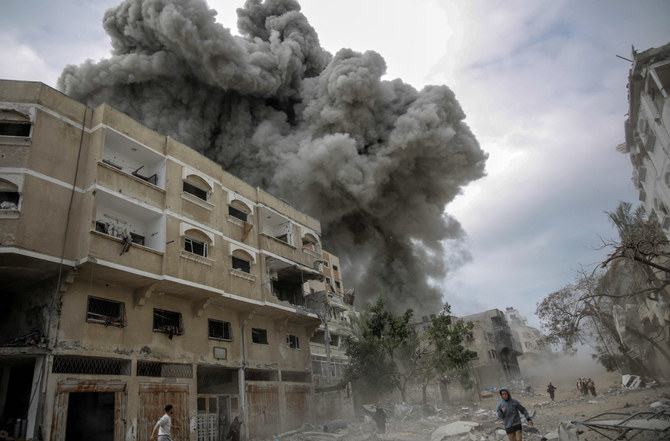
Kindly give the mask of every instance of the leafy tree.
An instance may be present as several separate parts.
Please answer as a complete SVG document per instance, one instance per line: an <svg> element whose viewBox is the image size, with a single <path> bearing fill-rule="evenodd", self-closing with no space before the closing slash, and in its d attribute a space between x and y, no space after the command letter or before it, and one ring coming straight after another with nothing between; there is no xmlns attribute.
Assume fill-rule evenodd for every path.
<svg viewBox="0 0 670 441"><path fill-rule="evenodd" d="M469 361L474 358L475 353L466 349L463 344L467 336L471 334L474 327L473 323L455 319L451 314L451 306L447 302L438 316L432 319L430 328L426 331L423 347L423 352L425 359L419 374L422 381L423 403L427 402L426 390L428 383L436 379L447 383L455 381L465 385L471 384L471 377L467 369Z"/></svg>
<svg viewBox="0 0 670 441"><path fill-rule="evenodd" d="M366 393L378 394L389 390L394 387L399 391L403 401L407 400L407 386L411 383L419 380L423 387L425 403L425 390L428 383L436 379L452 380L466 377L465 367L474 354L462 347L462 342L474 325L461 322L451 323L450 306L446 303L440 315L432 320L430 329L421 337L411 325L413 313L409 308L401 315L397 316L385 309L383 300L380 296L375 303L362 312L354 322L352 334L345 339L346 352L349 357L348 377L359 379Z"/></svg>

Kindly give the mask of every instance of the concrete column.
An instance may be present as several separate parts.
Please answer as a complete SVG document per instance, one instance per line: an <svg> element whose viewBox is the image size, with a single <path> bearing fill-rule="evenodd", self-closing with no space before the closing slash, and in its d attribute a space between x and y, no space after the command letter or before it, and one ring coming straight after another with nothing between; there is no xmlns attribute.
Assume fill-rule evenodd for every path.
<svg viewBox="0 0 670 441"><path fill-rule="evenodd" d="M241 434L242 439L247 440L248 438L248 432L246 428L248 427L248 410L246 396L246 388L244 367L238 368L238 385L239 401L240 417L244 423L242 427Z"/></svg>

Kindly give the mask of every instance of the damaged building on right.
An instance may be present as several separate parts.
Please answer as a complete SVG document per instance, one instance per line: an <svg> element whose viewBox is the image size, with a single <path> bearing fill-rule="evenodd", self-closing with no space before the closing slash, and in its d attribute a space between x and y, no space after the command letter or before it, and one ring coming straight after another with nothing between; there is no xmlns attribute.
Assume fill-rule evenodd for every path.
<svg viewBox="0 0 670 441"><path fill-rule="evenodd" d="M633 49L628 81L628 118L625 122L625 142L617 147L618 151L629 155L633 168L632 180L639 195L639 201L650 219L656 218L666 236L670 238L670 136L668 130L670 126L670 101L668 97L670 90L670 42L663 46L639 52ZM630 342L630 355L653 372L669 375L670 369L667 362L670 352L670 313L669 307L670 296L666 289L628 300L618 307L616 320L617 330L623 342ZM640 344L638 339L634 339L635 332L648 336L654 341ZM655 276L666 280L670 275L665 271L656 271ZM658 263L667 267L668 261Z"/></svg>

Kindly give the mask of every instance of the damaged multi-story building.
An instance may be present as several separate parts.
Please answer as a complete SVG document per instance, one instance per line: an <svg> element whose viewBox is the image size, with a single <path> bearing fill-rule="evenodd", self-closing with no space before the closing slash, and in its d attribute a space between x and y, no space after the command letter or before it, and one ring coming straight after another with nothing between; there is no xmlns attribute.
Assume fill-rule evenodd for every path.
<svg viewBox="0 0 670 441"><path fill-rule="evenodd" d="M315 386L314 411L318 420L330 420L354 417L354 403L351 385L345 375L348 362L344 344L345 337L350 334L351 316L354 312L354 288L344 289L339 257L323 250L323 259L320 263L320 267L324 274L324 280L310 280L309 308L318 313L322 323L310 339L310 348L312 355L312 368Z"/></svg>
<svg viewBox="0 0 670 441"><path fill-rule="evenodd" d="M625 122L625 142L616 148L621 152L628 154L633 166L633 182L639 194L639 200L648 216L657 219L666 236L670 237L670 53L670 43L657 48L652 48L639 52L633 49L631 66L628 79L628 118ZM630 346L629 355L654 372L666 376L670 373L667 361L670 357L668 347L670 343L670 294L666 288L646 296L626 297L619 301L614 310L617 332L621 340ZM655 277L665 280L669 276L667 272L655 272ZM644 342L637 338L640 334L648 337Z"/></svg>
<svg viewBox="0 0 670 441"><path fill-rule="evenodd" d="M486 311L462 317L459 319L465 322L472 322L474 326L464 345L466 349L474 352L475 356L471 362L471 368L477 384L480 388L491 386L497 387L519 377L521 373L517 357L523 353L519 342L507 321L504 313L499 308Z"/></svg>
<svg viewBox="0 0 670 441"><path fill-rule="evenodd" d="M352 304L331 270L332 293L322 267L324 260L333 268L336 258L322 251L320 222L283 201L230 175L215 163L185 145L153 131L105 104L92 109L41 83L2 80L0 84L0 322L0 424L20 437L58 441L86 436L98 440L147 440L166 403L175 406L174 418L182 429L173 433L173 440L222 440L232 416L240 415L248 438L260 438L298 427L313 416L314 393L312 343L326 330L323 316L306 306L318 290L310 288L321 283L329 296L329 355L335 378L339 375L340 320Z"/></svg>

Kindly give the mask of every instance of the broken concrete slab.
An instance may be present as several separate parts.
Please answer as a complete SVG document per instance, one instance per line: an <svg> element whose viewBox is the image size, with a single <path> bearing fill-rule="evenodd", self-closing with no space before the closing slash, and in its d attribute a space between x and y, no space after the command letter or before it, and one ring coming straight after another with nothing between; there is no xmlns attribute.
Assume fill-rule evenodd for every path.
<svg viewBox="0 0 670 441"><path fill-rule="evenodd" d="M458 421L442 426L436 429L431 435L431 441L442 441L446 437L465 434L469 433L474 427L478 427L479 423L472 422L468 421Z"/></svg>

